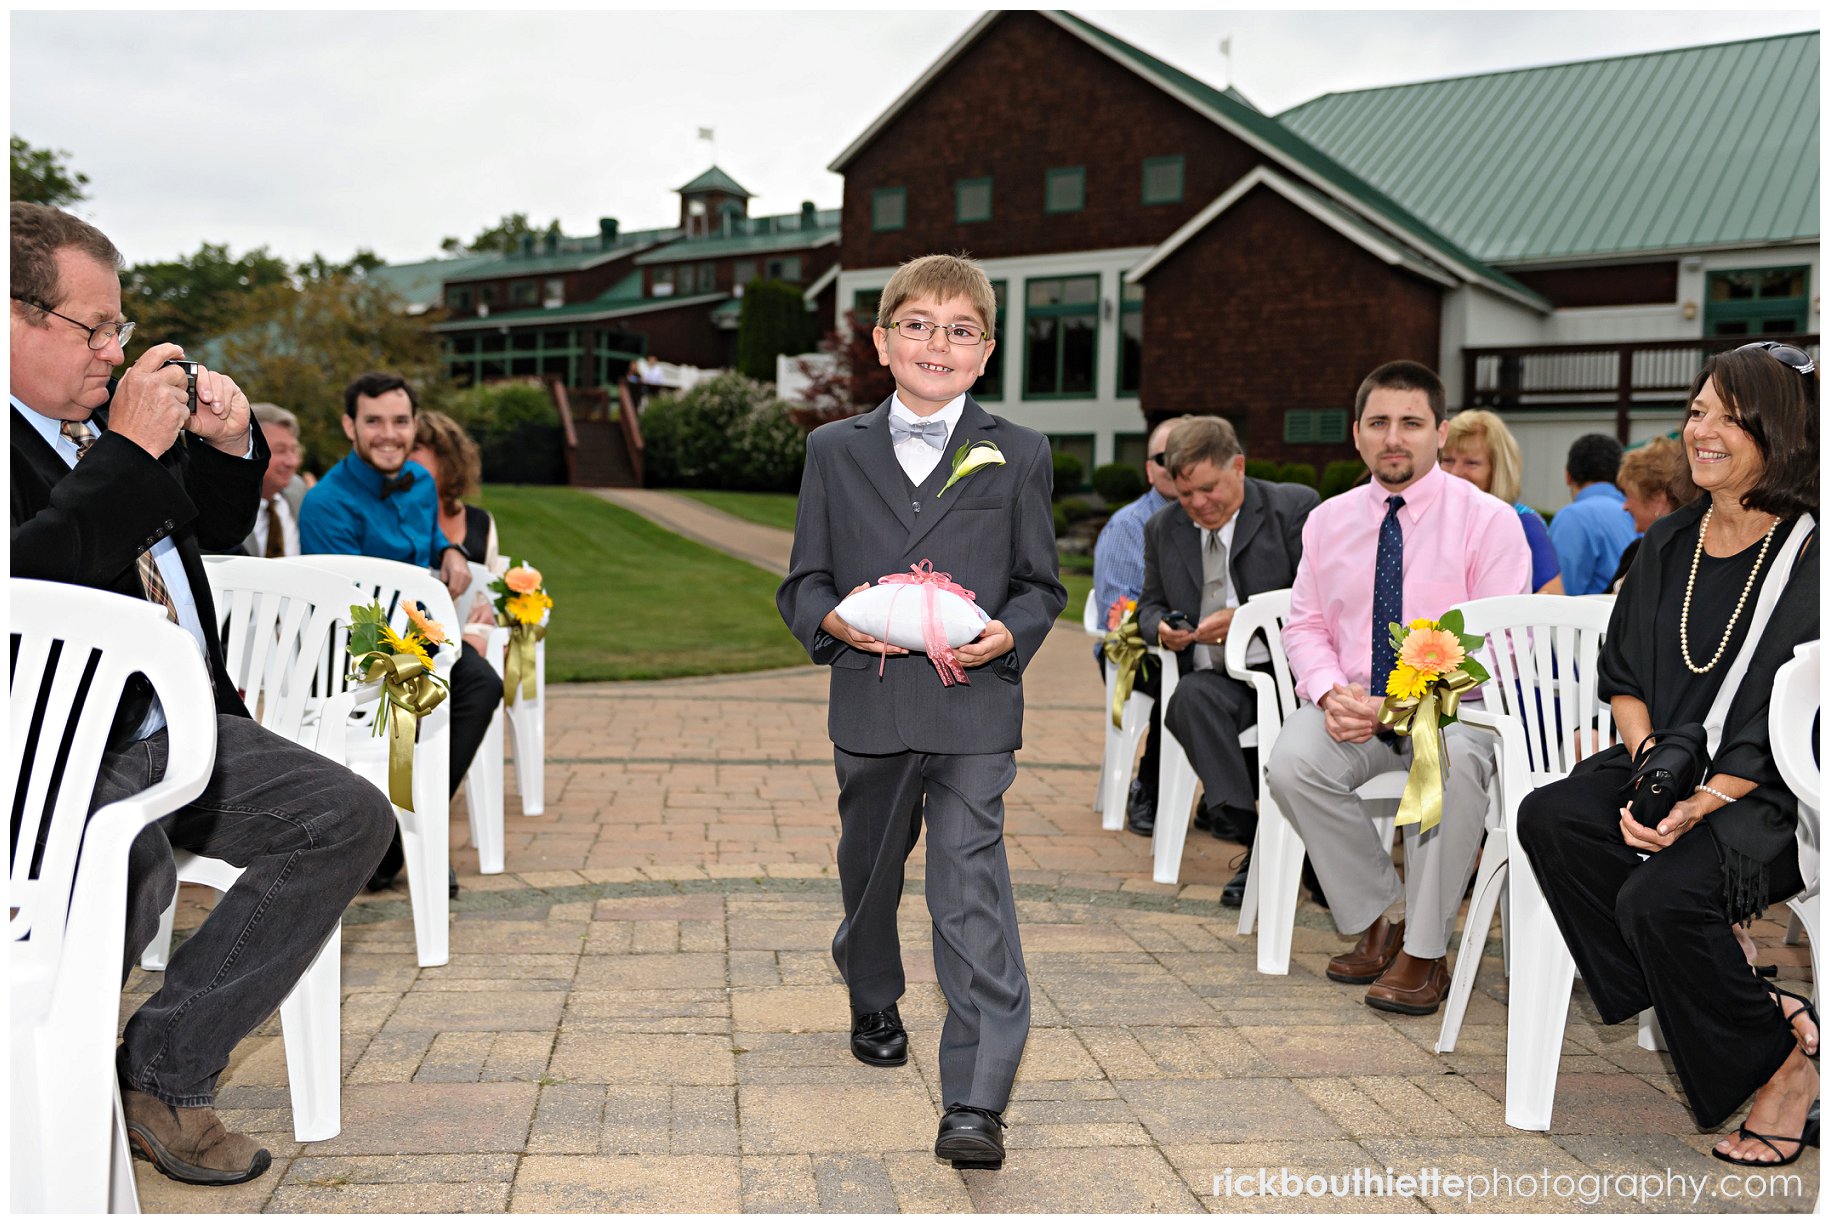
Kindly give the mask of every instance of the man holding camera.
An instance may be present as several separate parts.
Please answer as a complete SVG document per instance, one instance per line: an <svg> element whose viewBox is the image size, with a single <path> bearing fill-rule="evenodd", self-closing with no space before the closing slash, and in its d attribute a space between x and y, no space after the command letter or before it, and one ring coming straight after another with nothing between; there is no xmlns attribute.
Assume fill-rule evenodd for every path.
<svg viewBox="0 0 1830 1224"><path fill-rule="evenodd" d="M277 1008L325 942L384 849L395 822L382 793L340 765L264 730L250 718L227 674L199 549L228 550L251 531L269 451L240 388L220 373L168 363L183 354L176 344L155 344L116 381L133 324L122 318L118 250L93 226L51 207L15 202L11 207L10 387L12 404L11 569L13 576L85 586L157 603L193 640L214 684L218 718L215 771L202 796L143 831L130 855L125 977L176 893L172 846L242 866L243 875L194 934L174 950L160 989L128 1020L117 1059L129 1135L137 1151L169 1177L197 1184L235 1184L263 1174L271 1158L252 1138L227 1131L213 1110L216 1083L236 1044ZM96 781L90 810L145 789L163 772L167 749L164 713L142 680L128 687Z"/></svg>
<svg viewBox="0 0 1830 1224"><path fill-rule="evenodd" d="M1305 485L1270 482L1244 476L1245 455L1233 426L1222 417L1186 417L1168 438L1165 463L1178 499L1155 515L1145 527L1145 583L1138 611L1141 636L1178 652L1179 680L1162 723L1183 747L1203 786L1205 807L1235 828L1248 853L1223 891L1221 904L1234 909L1242 904L1257 824L1257 784L1238 737L1256 718L1253 690L1223 670L1223 649L1236 608L1253 595L1290 586L1302 555L1302 531L1319 495ZM1160 813L1166 819L1187 819L1187 813ZM1269 662L1265 646L1255 648Z"/></svg>

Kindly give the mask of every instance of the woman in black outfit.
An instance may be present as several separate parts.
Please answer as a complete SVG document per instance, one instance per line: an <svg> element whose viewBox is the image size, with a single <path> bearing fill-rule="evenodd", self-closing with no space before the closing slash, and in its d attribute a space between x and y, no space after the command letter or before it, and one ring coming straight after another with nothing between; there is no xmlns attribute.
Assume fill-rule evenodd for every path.
<svg viewBox="0 0 1830 1224"><path fill-rule="evenodd" d="M1745 1164L1786 1165L1816 1141L1817 1072L1799 1038L1816 1042L1808 1009L1778 1010L1741 952L1730 929L1802 889L1795 837L1798 804L1776 771L1767 732L1774 675L1800 644L1818 637L1818 382L1811 358L1799 349L1763 342L1712 357L1692 385L1684 441L1693 479L1706 496L1652 524L1614 607L1598 666L1600 693L1609 700L1621 744L1584 760L1568 778L1532 793L1521 805L1518 836L1602 1019L1615 1024L1653 1006L1699 1127L1714 1129L1753 1093L1746 1123L1715 1146L1717 1158ZM1711 751L1699 785L1651 829L1641 825L1624 805L1635 754L1650 736L1697 723Z"/></svg>

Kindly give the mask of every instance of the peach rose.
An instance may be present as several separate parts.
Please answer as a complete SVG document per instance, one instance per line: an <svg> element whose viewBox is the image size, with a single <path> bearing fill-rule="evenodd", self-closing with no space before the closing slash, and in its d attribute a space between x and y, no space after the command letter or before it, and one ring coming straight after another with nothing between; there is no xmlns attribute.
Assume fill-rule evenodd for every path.
<svg viewBox="0 0 1830 1224"><path fill-rule="evenodd" d="M510 591L520 594L527 594L539 589L542 584L542 575L538 570L528 566L518 566L508 570L504 577L504 582Z"/></svg>

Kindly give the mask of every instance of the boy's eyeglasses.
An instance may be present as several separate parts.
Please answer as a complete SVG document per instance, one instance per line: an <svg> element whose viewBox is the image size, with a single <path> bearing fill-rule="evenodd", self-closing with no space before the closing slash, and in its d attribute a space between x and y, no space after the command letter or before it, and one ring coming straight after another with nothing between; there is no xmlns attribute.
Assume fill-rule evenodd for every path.
<svg viewBox="0 0 1830 1224"><path fill-rule="evenodd" d="M102 351L117 339L124 348L137 326L133 321L109 322L92 327L68 316L63 315L43 304L28 298L12 295L11 300L36 308L47 314L72 324L88 333L87 347L93 351Z"/></svg>
<svg viewBox="0 0 1830 1224"><path fill-rule="evenodd" d="M976 346L985 340L986 332L960 323L942 327L928 320L911 318L893 322L888 326L903 336L919 342L927 342L939 329L951 343L966 346Z"/></svg>
<svg viewBox="0 0 1830 1224"><path fill-rule="evenodd" d="M1736 351L1743 351L1751 349L1763 350L1783 364L1803 375L1815 373L1815 363L1808 353L1794 346L1774 341L1759 341L1740 346Z"/></svg>

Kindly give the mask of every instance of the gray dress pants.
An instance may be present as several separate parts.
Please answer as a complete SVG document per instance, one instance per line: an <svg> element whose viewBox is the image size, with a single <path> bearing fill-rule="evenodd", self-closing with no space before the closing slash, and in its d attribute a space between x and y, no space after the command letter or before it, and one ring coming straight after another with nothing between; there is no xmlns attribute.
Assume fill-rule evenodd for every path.
<svg viewBox="0 0 1830 1224"><path fill-rule="evenodd" d="M1404 950L1420 960L1444 957L1484 833L1494 770L1493 739L1484 733L1451 724L1445 735L1449 767L1442 822L1420 837L1415 824L1403 826L1405 874L1401 880L1369 812L1353 791L1379 773L1410 767L1410 741L1401 737L1396 751L1375 737L1363 743L1341 743L1329 736L1321 709L1305 703L1282 725L1267 766L1267 783L1278 807L1300 835L1328 899L1337 928L1344 934L1360 934L1402 895L1406 902Z"/></svg>
<svg viewBox="0 0 1830 1224"><path fill-rule="evenodd" d="M850 754L834 747L842 833L836 854L846 914L833 941L833 954L857 1014L888 1009L906 988L895 916L903 890L904 866L925 821L927 832L926 890L937 978L949 1006L939 1050L943 1106L969 1105L1001 1112L1006 1107L1029 1028L1030 1003L1003 840L1003 795L1015 778L1014 754L953 755L906 753L872 756Z"/></svg>

